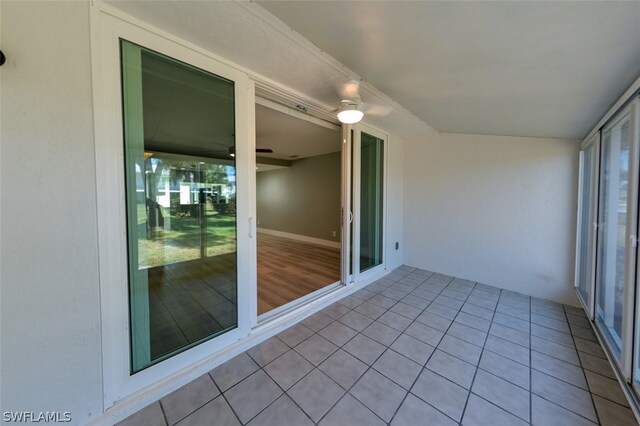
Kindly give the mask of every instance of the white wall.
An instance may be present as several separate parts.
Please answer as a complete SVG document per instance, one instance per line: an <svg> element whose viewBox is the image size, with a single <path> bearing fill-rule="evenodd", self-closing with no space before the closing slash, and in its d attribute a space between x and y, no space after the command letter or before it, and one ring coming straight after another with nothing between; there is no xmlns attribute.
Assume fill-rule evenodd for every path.
<svg viewBox="0 0 640 426"><path fill-rule="evenodd" d="M1 1L1 46L9 61L0 69L2 88L0 134L2 143L0 204L1 208L1 271L2 295L0 317L2 355L1 362L1 411L70 411L74 424L102 412L102 398L96 218L95 168L92 114L89 24L89 7L87 2L13 2Z"/></svg>
<svg viewBox="0 0 640 426"><path fill-rule="evenodd" d="M89 2L18 2L0 1L0 37L9 61L0 69L1 97L0 136L2 147L0 162L0 236L0 274L1 290L0 311L0 411L70 411L73 424L83 424L103 413L102 363L96 207L95 170L90 53ZM389 138L387 259L390 269L402 264L402 215L403 143L398 137ZM395 250L395 241L400 242L400 250Z"/></svg>
<svg viewBox="0 0 640 426"><path fill-rule="evenodd" d="M403 264L403 252L404 248L402 223L403 219L403 182L404 144L403 140L393 135L388 135L387 166L387 194L386 206L387 220L386 257L387 269L393 269ZM399 249L395 250L395 242L399 242Z"/></svg>
<svg viewBox="0 0 640 426"><path fill-rule="evenodd" d="M577 304L573 288L574 251L578 160L578 142L567 140L434 133L428 136L407 141L405 148L404 201L404 263L414 266L565 303Z"/></svg>
<svg viewBox="0 0 640 426"><path fill-rule="evenodd" d="M256 173L256 207L258 227L333 242L339 247L340 235L341 193L341 152L305 158L292 162L290 167L264 171Z"/></svg>

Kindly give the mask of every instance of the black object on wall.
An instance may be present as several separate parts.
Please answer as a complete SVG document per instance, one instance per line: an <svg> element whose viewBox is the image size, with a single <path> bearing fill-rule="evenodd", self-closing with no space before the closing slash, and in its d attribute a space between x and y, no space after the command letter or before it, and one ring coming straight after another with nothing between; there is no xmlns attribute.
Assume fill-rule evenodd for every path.
<svg viewBox="0 0 640 426"><path fill-rule="evenodd" d="M1 50L0 53L0 66L1 66L6 62L6 58L3 52Z"/></svg>

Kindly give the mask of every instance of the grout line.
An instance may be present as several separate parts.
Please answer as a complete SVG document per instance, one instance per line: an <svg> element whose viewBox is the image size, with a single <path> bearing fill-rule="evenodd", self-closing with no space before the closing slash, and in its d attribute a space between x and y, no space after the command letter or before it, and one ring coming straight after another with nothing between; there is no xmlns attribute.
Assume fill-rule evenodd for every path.
<svg viewBox="0 0 640 426"><path fill-rule="evenodd" d="M571 332L571 337L574 344L575 349L579 364L582 371L583 376L585 380L589 394L589 398L592 403L593 410L595 413L598 424L601 424L600 416L596 407L594 398L591 390L591 386L586 376L585 369L582 364L582 360L579 355L577 348L575 344L575 337L572 330L570 328ZM568 319L566 316L566 310L565 311L563 307L563 310L568 323Z"/></svg>
<svg viewBox="0 0 640 426"><path fill-rule="evenodd" d="M421 365L420 373L416 377L408 390L402 386L399 387L406 392L400 403L396 408L390 419L390 422L385 421L385 423L390 423L395 417L410 393L415 397L424 402L434 409L451 419L451 418L426 401L411 392L416 383L426 368L426 366L438 348L437 348L447 334L454 323L461 324L474 330L474 331L481 332L485 335L482 347L466 341L465 339L460 339L475 346L481 348L480 357L475 365L476 368L468 390L462 386L461 387L467 391L467 397L460 415L460 423L466 412L467 406L472 392L471 389L474 385L478 370L487 371L479 367L483 352L486 350L492 353L496 353L488 349L485 349L486 343L490 335L496 338L512 344L518 345L519 347L525 347L509 340L507 340L489 333L492 325L493 325L496 314L498 313L524 321L520 318L498 311L498 308L500 306L500 301L504 295L502 288L499 292L498 300L496 301L494 309L492 311L484 306L477 305L468 300L473 295L479 297L472 292L479 287L477 287L478 283L474 283L471 292L467 296L460 308L457 308L457 312L453 319L443 317L437 313L427 311L428 308L432 303L441 304L435 301L440 296L450 297L445 294L442 294L448 288L455 279L455 277L448 281L448 283L438 291L432 291L437 294L433 300L424 300L429 303L422 309L408 304L421 312L413 319L402 314L391 310L395 306L400 303L406 303L402 301L407 297L413 294L413 292L425 285L425 284L431 284L436 286L438 288L444 283L440 279L438 282L427 283L427 281L436 275L434 272L429 275L422 276L420 278L414 277L414 278L409 277L415 270L404 275L400 273L398 275L390 279L389 276L383 278L390 281L393 281L389 286L381 288L379 292L368 290L375 294L353 308L348 308L350 310L348 312L338 318L335 319L331 317L331 322L318 330L318 331L311 329L314 332L295 347L317 334L319 336L325 338L318 333L336 322L353 330L357 333L351 339L348 340L343 345L339 346L332 342L338 348L320 363L317 366L312 363L309 363L313 365L312 369L287 389L290 390L315 370L319 370L320 373L326 375L319 367L339 350L344 350L343 347L356 338L358 335L371 339L371 338L362 333L374 322L378 321L379 318L390 311L411 321L409 325L403 331L391 327L394 331L399 331L401 333L388 345L378 342L376 339L372 339L374 341L385 348L382 352L371 364L365 363L368 366L353 384L346 389L338 385L343 392L336 402L334 402L319 420L318 423L324 419L342 401L347 393L356 399L360 403L379 418L381 417L356 398L350 392L356 384L372 369L395 384L397 383L389 377L372 367L388 349L413 362L416 362L390 348L405 332L409 327L418 322L419 324L433 328L429 324L424 324L416 320L420 317L424 312L429 312L430 314L437 315L451 322L444 333L442 330L434 329L443 333L437 344L432 345L412 336L406 335L434 348L430 355L427 357L427 360ZM373 319L366 315L360 314L373 321L360 331L355 330L338 320L351 312L360 313L354 309L363 304L369 302L372 298L382 294L381 293L399 284L406 284L406 283L401 283L404 279L411 279L417 281L423 280L421 283L413 288L410 292L404 295L400 300L394 300L395 303L388 308L380 308L385 309L384 313L376 318ZM533 334L531 333L534 324L554 331L566 334L571 337L574 347L572 348L540 336L534 336L545 341L561 346L567 349L573 349L576 353L579 354L581 351L577 350L576 339L578 337L573 334L573 330L569 324L570 334L544 326L546 325L536 324L531 321L533 315L533 299L529 297L529 347L527 348L529 351L529 421L531 423L533 421L533 404L532 404L533 395L532 391L532 374L535 369L532 367L532 355L534 350L532 347ZM471 313L462 310L467 303L469 303L475 307L481 308L492 312L492 320L487 320L485 318L477 317L478 318L489 322L489 330L486 332L456 321L457 318L461 312L467 315L475 317L477 316ZM258 369L233 385L226 392L237 386L261 370L274 382L282 392L277 398L261 410L248 421L255 419L258 416L264 411L271 407L275 402L282 398L284 395L292 400L294 404L308 417L310 416L298 404L293 398L290 397L288 391L286 391L271 377L264 368L288 352L292 350L306 360L307 359L296 351L291 346L280 340L277 336L274 336L278 341L281 341L288 348L287 351L280 355L263 366L257 363ZM575 367L581 368L598 422L601 422L594 401L594 394L590 390L590 385L586 378L586 371L597 374L606 379L612 380L607 377L589 369L588 370L583 367L582 360L578 354L579 366L571 363L566 363ZM239 419L238 415L229 403L224 392L223 393L215 381L209 373L208 376L212 381L234 414ZM550 377L577 388L584 391L584 389L577 387L578 386L550 374L540 371L541 374L549 375ZM476 396L488 402L488 403L516 417L514 414L507 410L480 396ZM217 398L217 396L194 410L186 416L183 419L189 416L200 409L205 405ZM621 407L622 410L629 407L626 407L606 397L598 396ZM166 424L169 424L161 401L158 401ZM448 355L460 360L469 363L470 365L473 365L467 361L445 351L442 351ZM541 353L561 362L568 362L552 355ZM433 373L458 386L460 385L435 372ZM547 400L545 397L535 394L538 397L556 405L556 402ZM563 312L568 324L568 312L563 308ZM565 408L568 411L584 418L583 414L576 413L569 409ZM515 386L520 386L505 379L502 379ZM517 310L517 307L505 304L505 306L509 306ZM547 317L556 321L562 321L555 318ZM450 309L456 309L446 305L442 305ZM420 296L413 296L423 300ZM523 332L517 329L513 328L515 331ZM591 355L588 352L582 352L588 355ZM335 383L335 381L327 376L330 380ZM453 298L455 300L460 302L459 299ZM414 284L407 284L412 287ZM518 362L509 358L511 361ZM544 308L544 305L538 305ZM504 326L512 329L510 326ZM347 351L349 355L354 356ZM597 358L599 358L596 355L592 355ZM493 374L491 372L487 372L488 374ZM500 354L496 354L500 356L504 356ZM249 356L254 361L253 357ZM524 366L524 364L517 363ZM484 300L491 301L489 299Z"/></svg>
<svg viewBox="0 0 640 426"><path fill-rule="evenodd" d="M400 335L394 339L394 341L388 346L382 344L374 339L362 334L361 332L357 332L357 334L343 345L341 348L348 344L351 341L361 334L365 337L370 339L379 344L385 346L385 350L381 352L381 353L374 361L369 364L358 358L356 356L345 350L345 352L367 365L367 368L349 388L345 392L326 412L320 419L318 422L319 424L333 409L344 397L347 393L351 396L376 416L382 420L385 424L390 422L393 418L393 414L390 421L388 422L383 419L376 413L367 406L350 392L356 384L358 384L363 377L371 370L373 369L373 366L380 358L390 347L399 337L404 332L400 332ZM374 369L376 372L391 381L395 384L399 386L405 391L406 391L405 398L409 391L405 389L383 374ZM389 311L391 307L395 306L399 302L397 301L393 305L386 309L385 313ZM404 278L402 278L395 282L390 287L396 284ZM404 397L400 404L396 409L397 410L401 405L404 401ZM343 389L342 386L338 385Z"/></svg>
<svg viewBox="0 0 640 426"><path fill-rule="evenodd" d="M328 376L321 370L318 367L324 363L327 359L334 355L337 351L341 349L360 333L356 330L353 329L345 324L338 321L341 318L353 311L356 307L352 308L347 307L349 306L341 305L346 307L349 311L342 315L338 318L334 319L331 317L332 321L331 323L322 328L316 332L314 330L314 333L302 342L294 346L297 346L305 341L309 338L313 336L313 334L318 334L322 338L324 338L319 332L336 322L356 332L356 335L350 339L341 346L336 345L332 342L329 342L335 345L338 349L335 351L321 362L318 366L316 366L308 360L301 354L292 347L283 342L290 349L287 351L292 350L299 355L314 367L306 374L288 388L288 390L284 390L265 370L261 367L259 368L263 369L269 378L274 381L279 388L283 391L283 395L286 395L290 399L291 399L296 406L314 423L313 419L311 419L309 415L297 402L297 401L288 394L289 389L290 390L303 380L310 374L315 370L317 370L328 378L335 383L335 381ZM360 379L372 366L368 366L367 370L359 377L349 389L345 390L343 387L336 383L337 386L344 390L343 394L339 397L337 401L333 403L323 415L318 422L318 423L338 404L344 397L349 391ZM251 420L259 415L263 411L269 407L276 401L281 397L280 396L271 403L265 407L251 419ZM265 365L266 366L279 358L285 354L282 354L276 358ZM380 418L377 414L372 411L372 413ZM361 304L365 303L367 301L363 301ZM371 411L368 407L364 406L370 411ZM349 352L345 351L347 353L352 356ZM353 357L357 359L357 357ZM361 360L358 361L362 362ZM278 336L273 336L276 337Z"/></svg>
<svg viewBox="0 0 640 426"><path fill-rule="evenodd" d="M429 346L433 346L433 350L429 356L428 356L426 361L421 365L421 369L404 396L402 400L398 406L393 414L389 423L391 423L406 400L407 396L410 394L422 401L447 417L459 423L459 422L449 416L440 410L418 396L412 393L411 391L422 374L433 355L436 351L439 344L446 334L446 331L442 332L443 331L437 330L443 333L442 337L441 337L436 345L431 345L423 341L412 336L408 335L407 336L411 337ZM411 324L404 330L406 331L412 325L417 322L417 318L425 312L426 310L435 300L448 286L452 280L442 289L438 292L438 296L431 301L429 303L416 318L412 320ZM451 322L447 328L447 332L453 322L452 319ZM433 312L432 314L439 316ZM419 325L423 323L418 322ZM404 331L400 334L404 334ZM434 374L438 374L435 371ZM393 343L395 343L396 338ZM422 284L426 283L426 281ZM444 378L447 380L449 379Z"/></svg>
<svg viewBox="0 0 640 426"><path fill-rule="evenodd" d="M288 395L287 390L281 387L268 373L265 369L261 367L261 369L267 376L271 380L275 383L282 392L279 396L266 406L257 413L250 419L244 424L247 424L257 417L263 412L267 410L270 407L277 401L284 396L288 397L302 412L306 416L313 422L313 421L304 409L292 398ZM318 368L314 366L310 371L305 374L297 381L289 387L289 390L293 388L296 384L303 380L312 372ZM265 366L276 360L293 349L294 348L290 348L289 350L275 359Z"/></svg>
<svg viewBox="0 0 640 426"><path fill-rule="evenodd" d="M529 302L529 420L530 424L533 424L533 394L532 389L533 385L532 380L533 371L532 358L532 350L533 352L532 343L532 325L531 321L532 317L532 303L530 297Z"/></svg>
<svg viewBox="0 0 640 426"><path fill-rule="evenodd" d="M209 373L207 373L211 379L214 383L214 385L219 391L221 396L229 407L234 415L237 419L240 424L242 424L242 422L234 409L232 405L231 405L219 386L215 382ZM248 377L254 374L253 373L248 376L246 377ZM230 387L227 391L231 389Z"/></svg>
<svg viewBox="0 0 640 426"><path fill-rule="evenodd" d="M480 369L480 364L484 350L489 334L492 324L495 317L496 311L495 309L493 312L492 318L490 322L490 327L486 337L480 353L480 357L476 366L472 380L469 386L469 390L463 409L461 413L460 421L461 423L466 411L470 397L472 393L472 389L476 379L478 370ZM502 291L500 291L496 305L496 310L500 299L502 295ZM497 406L490 401L489 402Z"/></svg>
<svg viewBox="0 0 640 426"><path fill-rule="evenodd" d="M158 403L161 409L161 410L165 424L165 425L169 425L168 419L167 419L165 411L163 406L161 400L158 400Z"/></svg>
<svg viewBox="0 0 640 426"><path fill-rule="evenodd" d="M205 402L198 406L187 414L180 418L172 424L167 420L165 410L162 403L162 398L158 400L160 404L167 425L174 425L178 423L184 419L200 409L215 399L222 394L222 393L213 379L209 374L210 373L206 373L201 376L191 381L175 391L174 392L182 388L191 384L202 377L206 376L213 384L219 392L219 394L205 401Z"/></svg>

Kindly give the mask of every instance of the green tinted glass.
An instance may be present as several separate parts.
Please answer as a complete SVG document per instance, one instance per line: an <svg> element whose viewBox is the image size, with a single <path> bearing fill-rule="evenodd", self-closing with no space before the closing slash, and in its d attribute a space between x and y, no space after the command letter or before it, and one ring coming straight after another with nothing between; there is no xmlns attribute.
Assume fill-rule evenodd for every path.
<svg viewBox="0 0 640 426"><path fill-rule="evenodd" d="M121 45L129 272L131 351L131 372L136 372L237 326L236 239L236 176L235 157L234 84L230 81L122 40Z"/></svg>

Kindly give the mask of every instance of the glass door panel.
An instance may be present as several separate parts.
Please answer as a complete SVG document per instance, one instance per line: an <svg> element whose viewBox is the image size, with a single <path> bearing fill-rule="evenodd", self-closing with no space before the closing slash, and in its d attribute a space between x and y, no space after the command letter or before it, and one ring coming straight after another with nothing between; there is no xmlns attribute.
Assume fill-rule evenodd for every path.
<svg viewBox="0 0 640 426"><path fill-rule="evenodd" d="M591 303L592 261L593 227L594 218L593 205L595 194L595 182L594 175L596 171L596 158L597 134L591 143L582 152L581 164L580 201L580 211L581 215L579 219L577 254L578 262L576 272L576 285L584 306L591 312Z"/></svg>
<svg viewBox="0 0 640 426"><path fill-rule="evenodd" d="M351 125L342 124L342 197L341 220L342 248L341 265L341 284L346 285L353 281L354 273L354 260L355 256L354 243L354 229L352 222L354 207L353 203L354 187L354 143L355 133Z"/></svg>
<svg viewBox="0 0 640 426"><path fill-rule="evenodd" d="M599 225L596 284L597 292L595 319L614 354L620 360L622 351L625 296L628 287L626 281L628 243L627 216L629 209L628 190L630 178L630 158L631 146L630 131L631 115L628 111L621 119L604 129L602 136L602 143L599 209L598 221Z"/></svg>
<svg viewBox="0 0 640 426"><path fill-rule="evenodd" d="M341 240L340 227L342 175L342 140L339 126L299 113L269 100L258 98L255 105L256 125L256 159L257 289L257 314L264 320L315 298L329 290L341 280Z"/></svg>
<svg viewBox="0 0 640 426"><path fill-rule="evenodd" d="M360 141L360 215L359 261L360 273L382 264L383 236L383 199L384 141L362 131Z"/></svg>
<svg viewBox="0 0 640 426"><path fill-rule="evenodd" d="M125 171L128 239L131 369L134 373L195 345L237 327L236 202L235 132L234 83L228 80L123 40L121 44L125 153Z"/></svg>

